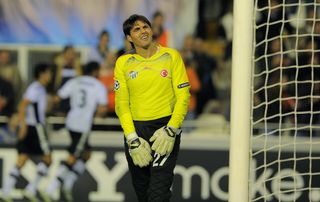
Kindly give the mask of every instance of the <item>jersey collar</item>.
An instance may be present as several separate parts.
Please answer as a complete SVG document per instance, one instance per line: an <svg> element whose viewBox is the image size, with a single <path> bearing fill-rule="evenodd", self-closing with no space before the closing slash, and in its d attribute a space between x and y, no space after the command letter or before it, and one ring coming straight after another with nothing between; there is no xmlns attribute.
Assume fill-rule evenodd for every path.
<svg viewBox="0 0 320 202"><path fill-rule="evenodd" d="M160 45L158 43L158 50L155 54L148 58L145 58L138 54L134 53L131 55L134 57L138 60L141 61L147 61L154 60L156 58L160 57L164 52L164 48Z"/></svg>

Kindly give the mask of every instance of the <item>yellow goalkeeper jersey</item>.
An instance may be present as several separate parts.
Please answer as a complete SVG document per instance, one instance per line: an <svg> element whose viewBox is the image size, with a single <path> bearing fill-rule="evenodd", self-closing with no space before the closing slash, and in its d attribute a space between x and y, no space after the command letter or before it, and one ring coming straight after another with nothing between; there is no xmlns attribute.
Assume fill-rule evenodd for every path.
<svg viewBox="0 0 320 202"><path fill-rule="evenodd" d="M190 87L184 64L180 55L176 50L170 48L160 47L158 52L149 58L144 58L137 54L127 54L118 58L114 72L115 107L116 113L119 118L122 127L126 136L131 133L135 132L133 121L144 121L153 120L172 115L168 125L176 128L180 127L187 112L190 94L189 89Z"/></svg>

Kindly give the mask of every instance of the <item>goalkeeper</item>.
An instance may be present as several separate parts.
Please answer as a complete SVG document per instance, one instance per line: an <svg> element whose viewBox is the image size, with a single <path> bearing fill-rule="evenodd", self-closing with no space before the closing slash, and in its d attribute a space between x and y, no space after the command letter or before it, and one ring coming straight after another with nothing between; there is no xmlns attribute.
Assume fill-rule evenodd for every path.
<svg viewBox="0 0 320 202"><path fill-rule="evenodd" d="M117 59L115 70L115 92L116 112L124 132L125 138L125 150L134 188L139 202L168 202L171 196L171 192L170 188L173 181L173 172L176 162L179 150L181 132L180 127L187 112L190 94L188 89L190 88L184 64L179 53L174 49L162 47L152 40L152 34L151 24L147 18L136 14L129 17L123 24L123 31L128 41L130 42L133 50Z"/></svg>

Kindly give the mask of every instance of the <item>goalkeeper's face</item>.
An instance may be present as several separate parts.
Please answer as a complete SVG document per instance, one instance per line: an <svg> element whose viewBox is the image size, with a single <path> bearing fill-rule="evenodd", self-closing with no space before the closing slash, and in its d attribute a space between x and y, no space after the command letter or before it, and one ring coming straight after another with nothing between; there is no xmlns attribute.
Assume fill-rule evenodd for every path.
<svg viewBox="0 0 320 202"><path fill-rule="evenodd" d="M153 32L152 31L151 27L146 23L138 20L138 21L135 22L134 25L130 31L130 35L128 36L127 37L128 41L132 42L133 43L135 47L147 48L151 45Z"/></svg>

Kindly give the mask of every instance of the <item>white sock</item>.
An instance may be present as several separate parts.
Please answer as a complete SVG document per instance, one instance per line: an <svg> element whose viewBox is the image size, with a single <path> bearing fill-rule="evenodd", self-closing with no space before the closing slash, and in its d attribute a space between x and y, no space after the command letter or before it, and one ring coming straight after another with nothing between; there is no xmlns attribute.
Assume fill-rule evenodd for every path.
<svg viewBox="0 0 320 202"><path fill-rule="evenodd" d="M84 173L85 169L85 162L82 160L77 160L75 164L73 165L72 170L72 171L68 173L68 174L64 180L64 188L67 189L71 190L72 189L75 182L78 178L78 177Z"/></svg>
<svg viewBox="0 0 320 202"><path fill-rule="evenodd" d="M36 176L33 181L28 184L26 188L26 190L30 192L35 195L36 193L37 188L39 183L42 178L42 177L47 176L48 172L48 167L44 162L40 162L37 166L37 172Z"/></svg>
<svg viewBox="0 0 320 202"><path fill-rule="evenodd" d="M51 182L47 188L47 190L46 190L48 194L52 195L56 190L60 188L61 184L61 183L65 177L66 177L69 172L69 168L64 164L63 163L61 164L60 165L58 169L56 178L52 181Z"/></svg>
<svg viewBox="0 0 320 202"><path fill-rule="evenodd" d="M7 197L15 186L17 179L20 175L20 169L19 171L18 167L14 166L10 171L8 176L7 177L4 182L3 189L3 195Z"/></svg>

